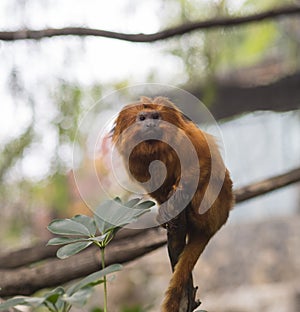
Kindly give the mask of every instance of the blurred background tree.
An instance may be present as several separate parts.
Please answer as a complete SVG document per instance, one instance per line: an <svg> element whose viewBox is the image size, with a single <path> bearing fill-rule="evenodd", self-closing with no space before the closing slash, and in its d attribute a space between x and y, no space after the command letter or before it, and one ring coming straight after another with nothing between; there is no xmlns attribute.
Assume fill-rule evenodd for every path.
<svg viewBox="0 0 300 312"><path fill-rule="evenodd" d="M8 217L22 229L26 229L23 213L31 215L41 210L62 213L69 209L70 193L70 184L67 177L72 167L72 149L80 115L104 95L114 90L141 82L155 82L175 85L195 93L213 112L220 85L257 86L270 84L286 76L296 74L299 70L300 19L296 17L248 24L237 27L218 28L206 31L197 31L151 44L126 43L111 39L87 37L83 38L69 37L29 41L2 42L1 49L2 76L0 81L2 93L1 108L1 158L0 165L1 197L3 220ZM126 32L141 32L150 33L169 27L194 21L222 17L234 17L277 7L277 0L265 1L191 1L185 0L155 1L151 4L137 1L119 3L118 9L113 5L100 5L93 1L87 6L82 0L76 3L51 1L15 0L2 2L1 7L2 14L1 27L4 31L25 28L37 28L82 25ZM19 242L19 231L9 230L11 222L6 222L2 232L11 234ZM281 110L289 110L289 103L282 103ZM281 5L295 4L295 1L283 1ZM114 23L107 17L115 15ZM101 23L102 14L108 15ZM31 240L31 230L26 230ZM231 118L235 115L231 110Z"/></svg>
<svg viewBox="0 0 300 312"><path fill-rule="evenodd" d="M244 25L189 32L183 35L152 43L134 43L105 38L72 36L48 38L39 40L1 41L0 112L0 234L2 238L0 245L3 250L29 244L49 235L44 228L54 216L67 216L84 209L72 178L72 155L74 139L78 134L75 148L78 153L84 149L85 133L76 133L83 114L102 97L120 88L140 83L153 82L178 86L198 96L217 118L227 117L220 121L227 153L227 161L236 185L241 186L261 178L277 174L299 165L300 143L299 137L300 25L299 15L285 18L273 19ZM166 28L195 21L224 17L237 17L278 7L278 1L235 0L195 1L191 0L119 1L101 3L97 1L75 1L2 0L0 6L0 29L5 32L20 29L41 29L51 27L81 26L128 33L153 33ZM276 215L293 214L299 209L299 188L295 185L244 204L244 208L233 213L233 220L257 220ZM277 88L285 92L274 104L270 97ZM298 0L280 1L281 6L300 4ZM254 110L271 110L274 105L274 110L284 112L279 115L273 112L253 113ZM117 107L101 107L101 113Z"/></svg>

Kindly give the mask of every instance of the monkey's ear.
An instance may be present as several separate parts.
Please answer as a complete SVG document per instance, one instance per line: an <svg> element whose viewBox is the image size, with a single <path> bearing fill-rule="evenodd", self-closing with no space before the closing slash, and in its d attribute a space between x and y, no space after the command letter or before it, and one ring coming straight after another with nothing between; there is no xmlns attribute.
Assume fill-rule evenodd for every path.
<svg viewBox="0 0 300 312"><path fill-rule="evenodd" d="M114 125L112 129L109 131L108 136L108 137L112 137L114 133L116 126Z"/></svg>
<svg viewBox="0 0 300 312"><path fill-rule="evenodd" d="M193 122L192 119L191 120L188 116L181 112L181 115L182 119L186 121L187 122Z"/></svg>
<svg viewBox="0 0 300 312"><path fill-rule="evenodd" d="M163 105L164 105L173 109L177 111L180 115L183 121L188 122L186 123L193 122L190 118L183 113L174 103L170 101L167 97L159 96L160 97L156 97L153 101L154 104Z"/></svg>
<svg viewBox="0 0 300 312"><path fill-rule="evenodd" d="M148 97L144 96L141 96L140 98L140 102L143 104L152 104L152 99Z"/></svg>

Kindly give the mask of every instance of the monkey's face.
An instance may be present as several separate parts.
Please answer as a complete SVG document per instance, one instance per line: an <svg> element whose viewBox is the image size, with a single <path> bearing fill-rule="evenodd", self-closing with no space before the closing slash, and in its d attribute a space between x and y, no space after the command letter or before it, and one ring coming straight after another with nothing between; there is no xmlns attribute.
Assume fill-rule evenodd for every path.
<svg viewBox="0 0 300 312"><path fill-rule="evenodd" d="M124 151L126 146L127 150L135 146L139 146L140 152L147 153L153 153L162 148L166 148L166 143L169 144L175 140L183 122L181 113L175 108L164 104L148 103L144 104L144 103L139 102L136 104L132 104L125 107L123 109L120 113L116 121L113 139L114 143L118 146L119 150Z"/></svg>
<svg viewBox="0 0 300 312"><path fill-rule="evenodd" d="M137 138L140 139L146 143L150 144L157 140L162 139L163 135L163 130L162 113L160 110L153 108L146 108L138 112L136 116L136 120L134 126L134 131Z"/></svg>

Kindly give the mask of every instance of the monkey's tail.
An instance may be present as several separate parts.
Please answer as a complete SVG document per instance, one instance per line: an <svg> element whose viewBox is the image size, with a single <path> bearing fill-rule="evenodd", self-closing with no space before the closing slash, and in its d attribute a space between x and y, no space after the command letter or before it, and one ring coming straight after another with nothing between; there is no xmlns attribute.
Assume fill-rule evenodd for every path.
<svg viewBox="0 0 300 312"><path fill-rule="evenodd" d="M183 250L175 267L174 272L172 277L163 302L162 307L162 312L179 312L180 302L191 273L198 259L205 248L210 238L205 237L198 233L192 233L195 235L191 235L187 244Z"/></svg>

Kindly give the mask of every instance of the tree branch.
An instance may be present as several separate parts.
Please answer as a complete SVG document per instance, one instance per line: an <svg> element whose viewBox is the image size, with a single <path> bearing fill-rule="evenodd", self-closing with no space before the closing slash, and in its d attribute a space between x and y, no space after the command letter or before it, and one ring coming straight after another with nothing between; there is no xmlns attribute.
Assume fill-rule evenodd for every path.
<svg viewBox="0 0 300 312"><path fill-rule="evenodd" d="M217 82L215 87L216 97L212 102L209 108L214 117L218 120L225 118L231 118L236 115L257 110L284 112L287 111L296 110L300 108L300 73L299 71L291 75L289 75L279 79L266 85L263 85L247 87L231 83L223 83ZM200 86L186 88L187 90L199 99L203 98L203 93ZM253 76L253 80L258 79Z"/></svg>
<svg viewBox="0 0 300 312"><path fill-rule="evenodd" d="M86 275L100 269L99 265L98 252L94 247L77 255L71 257L65 260L51 259L33 266L8 270L10 259L15 258L16 253L12 253L0 257L0 266L2 269L0 272L0 296L25 295L29 295L42 288L53 287L58 285ZM160 247L166 243L166 232L160 228L144 229L136 235L114 241L107 247L106 260L107 264L128 262L144 255ZM236 198L236 202L240 202L266 193L293 183L300 181L300 167L284 174L249 185L235 191ZM27 264L31 264L42 259L41 255L45 255L45 251L41 251L40 247L37 249L41 254L34 257L28 257L28 252L33 253L34 247L27 249L18 251L18 258L21 265L25 265L23 258L31 259ZM54 257L56 251L53 249L48 255ZM15 267L17 266L17 259L14 259ZM43 247L47 249L51 247Z"/></svg>
<svg viewBox="0 0 300 312"><path fill-rule="evenodd" d="M47 241L41 241L33 246L17 250L4 255L0 255L0 269L12 269L24 266L40 261L51 258L56 258L56 251L62 246L46 246ZM113 244L119 240L131 238L145 232L145 229L137 230L133 230L125 228L118 232L111 244Z"/></svg>
<svg viewBox="0 0 300 312"><path fill-rule="evenodd" d="M72 35L75 36L95 36L116 39L133 42L152 42L169 38L191 32L196 30L223 27L228 27L262 21L277 18L283 16L290 16L300 14L300 6L296 5L292 6L289 6L268 10L264 12L252 14L251 15L236 17L222 17L211 19L204 21L191 22L151 34L134 34L122 33L104 30L78 27L69 27L58 29L52 28L41 30L32 30L26 29L15 31L4 31L0 32L0 40L7 41L12 41L28 39L37 40L48 37Z"/></svg>
<svg viewBox="0 0 300 312"><path fill-rule="evenodd" d="M291 184L300 181L300 168L297 168L286 173L278 176L267 179L261 181L239 189L235 191L236 202L242 202L251 198L262 195L277 189Z"/></svg>
<svg viewBox="0 0 300 312"><path fill-rule="evenodd" d="M82 252L82 253L63 260L57 259L51 259L46 262L30 267L23 267L19 269L0 271L0 296L3 297L22 294L23 295L29 295L40 289L56 286L87 275L100 269L99 258L99 249L95 247ZM160 247L166 243L166 236L163 230L159 227L146 230L133 238L131 237L125 241L121 240L112 244L107 247L105 258L106 265L117 263L124 263L131 261Z"/></svg>

